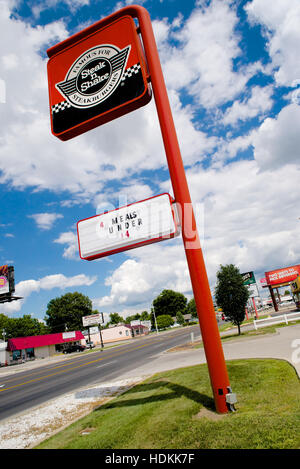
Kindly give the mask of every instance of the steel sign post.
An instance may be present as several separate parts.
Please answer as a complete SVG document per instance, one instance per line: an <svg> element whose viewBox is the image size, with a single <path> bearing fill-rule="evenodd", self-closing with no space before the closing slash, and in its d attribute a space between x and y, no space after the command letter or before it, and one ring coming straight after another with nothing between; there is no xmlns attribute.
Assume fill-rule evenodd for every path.
<svg viewBox="0 0 300 469"><path fill-rule="evenodd" d="M183 240L198 316L216 408L218 413L227 413L233 399L229 399L231 392L227 369L220 337L211 294L205 265L188 186L167 92L151 22L149 14L145 8L136 5L132 5L124 8L96 23L87 29L89 33L93 33L126 16L139 20L137 30L141 35L149 74L147 78L151 83L168 164L176 205L181 209L179 214ZM85 29L47 51L49 57L57 57L64 49L68 49L76 42L82 41L87 34ZM68 82L66 91L72 91L73 82L69 83L75 71L73 62L70 73L63 77L63 80ZM74 135L74 129L69 130L67 137L71 138L76 135L76 127ZM81 75L86 75L88 69L84 66L80 71ZM66 139L64 135L55 135L62 139ZM98 125L102 123L101 119L98 119ZM89 130L85 126L82 131ZM75 81L78 87L78 77ZM93 67L98 66L94 62ZM114 114L113 118L119 116ZM145 99L141 104L145 104Z"/></svg>

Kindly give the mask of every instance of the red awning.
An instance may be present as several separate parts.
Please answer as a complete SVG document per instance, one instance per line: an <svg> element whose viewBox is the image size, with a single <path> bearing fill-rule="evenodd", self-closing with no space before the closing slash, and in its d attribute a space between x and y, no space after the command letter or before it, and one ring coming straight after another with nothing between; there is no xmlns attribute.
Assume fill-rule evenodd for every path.
<svg viewBox="0 0 300 469"><path fill-rule="evenodd" d="M10 351L19 350L23 350L29 348L34 348L52 345L59 344L76 341L84 339L82 332L78 331L74 331L73 333L69 332L65 333L61 333L42 335L23 337L8 339L8 344L7 349Z"/></svg>

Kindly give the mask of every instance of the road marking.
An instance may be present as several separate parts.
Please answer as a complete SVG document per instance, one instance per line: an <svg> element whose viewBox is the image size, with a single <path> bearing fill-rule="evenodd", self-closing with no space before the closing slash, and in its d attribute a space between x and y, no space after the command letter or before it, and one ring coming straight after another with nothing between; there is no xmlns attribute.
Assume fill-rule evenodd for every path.
<svg viewBox="0 0 300 469"><path fill-rule="evenodd" d="M114 361L104 364L96 366L95 368L101 368L108 365L113 364L111 363L116 363L117 361L118 360L114 360Z"/></svg>
<svg viewBox="0 0 300 469"><path fill-rule="evenodd" d="M75 366L71 367L67 369L63 370L53 373L40 377L29 380L25 382L21 383L8 387L5 389L0 389L0 393L11 389L29 384L33 382L40 381L49 377L50 377L76 369L94 363L104 360L105 357L103 357L98 359L94 360ZM148 344L144 344L133 348L134 349L130 349L133 350L148 346ZM111 357L114 357L118 355L120 355L124 353L122 350L121 352L111 355ZM106 357L106 358L110 358L110 357Z"/></svg>

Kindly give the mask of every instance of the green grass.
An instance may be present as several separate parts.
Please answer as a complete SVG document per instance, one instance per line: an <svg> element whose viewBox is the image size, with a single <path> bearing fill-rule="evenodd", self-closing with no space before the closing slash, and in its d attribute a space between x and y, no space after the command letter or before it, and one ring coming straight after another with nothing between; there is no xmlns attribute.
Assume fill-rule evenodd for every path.
<svg viewBox="0 0 300 469"><path fill-rule="evenodd" d="M300 448L300 383L293 367L285 361L270 359L236 360L227 362L231 385L238 397L237 412L231 413L214 420L209 417L196 417L200 410L209 410L210 414L216 416L207 369L206 365L199 365L157 374L101 407L56 435L39 445L38 449L209 449L222 448L249 449L291 449ZM89 434L80 434L88 428Z"/></svg>

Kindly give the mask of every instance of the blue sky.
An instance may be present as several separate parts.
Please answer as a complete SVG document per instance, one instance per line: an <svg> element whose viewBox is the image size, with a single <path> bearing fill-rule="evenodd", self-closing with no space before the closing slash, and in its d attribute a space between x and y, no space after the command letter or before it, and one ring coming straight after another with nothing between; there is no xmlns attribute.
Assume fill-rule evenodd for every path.
<svg viewBox="0 0 300 469"><path fill-rule="evenodd" d="M191 299L192 293L181 237L91 262L79 259L76 235L76 222L105 210L166 192L172 193L154 102L130 114L67 142L58 141L50 132L46 49L131 2L143 5L150 13L156 38L201 237L210 284L213 291L219 264L234 263L242 272L254 270L258 283L265 271L300 263L299 160L300 136L300 70L299 33L300 5L298 0L236 0L170 0L118 1L90 0L40 1L0 0L0 194L1 202L0 231L1 235L0 264L15 265L16 293L25 299L0 306L0 311L14 318L26 314L43 319L49 300L70 291L79 291L92 298L94 308L107 313L118 312L124 316L150 309L152 301L165 287L180 291Z"/></svg>

